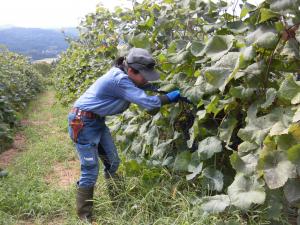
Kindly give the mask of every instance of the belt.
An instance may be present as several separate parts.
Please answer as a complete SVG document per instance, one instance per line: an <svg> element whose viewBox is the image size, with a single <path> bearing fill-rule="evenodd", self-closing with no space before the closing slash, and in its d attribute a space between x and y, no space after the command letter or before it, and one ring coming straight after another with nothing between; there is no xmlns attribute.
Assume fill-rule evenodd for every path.
<svg viewBox="0 0 300 225"><path fill-rule="evenodd" d="M92 112L88 111L84 111L78 108L72 108L70 112L73 113L75 113L77 117L78 116L85 116L91 119L101 118L100 117L100 116Z"/></svg>

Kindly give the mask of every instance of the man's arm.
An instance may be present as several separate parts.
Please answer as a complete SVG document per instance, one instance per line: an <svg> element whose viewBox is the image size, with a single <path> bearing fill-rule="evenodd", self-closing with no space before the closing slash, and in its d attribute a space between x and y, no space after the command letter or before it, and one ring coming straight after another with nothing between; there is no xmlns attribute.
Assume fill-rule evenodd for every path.
<svg viewBox="0 0 300 225"><path fill-rule="evenodd" d="M125 100L136 104L148 110L151 110L156 109L161 107L163 103L163 102L167 101L165 97L157 96L151 96L146 94L145 91L137 87L129 78L125 77L122 77L116 84L115 91L114 89L115 93L116 96Z"/></svg>

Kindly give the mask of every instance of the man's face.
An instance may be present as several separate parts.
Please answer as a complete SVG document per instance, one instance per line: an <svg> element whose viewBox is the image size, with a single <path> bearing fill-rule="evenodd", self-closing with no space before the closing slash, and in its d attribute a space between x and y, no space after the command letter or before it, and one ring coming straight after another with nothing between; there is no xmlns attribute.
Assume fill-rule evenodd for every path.
<svg viewBox="0 0 300 225"><path fill-rule="evenodd" d="M147 84L147 80L139 73L137 77L136 78L135 82L137 86L145 86L143 85Z"/></svg>
<svg viewBox="0 0 300 225"><path fill-rule="evenodd" d="M133 82L138 86L143 86L149 82L139 73L134 73L131 69L130 67L128 70L128 75Z"/></svg>

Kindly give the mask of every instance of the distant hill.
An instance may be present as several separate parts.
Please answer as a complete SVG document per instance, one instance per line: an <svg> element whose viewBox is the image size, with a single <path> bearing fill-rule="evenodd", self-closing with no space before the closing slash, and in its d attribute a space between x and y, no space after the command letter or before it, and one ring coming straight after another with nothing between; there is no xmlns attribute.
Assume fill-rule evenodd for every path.
<svg viewBox="0 0 300 225"><path fill-rule="evenodd" d="M0 30L7 29L15 27L12 25L6 24L8 25L2 25L0 26Z"/></svg>
<svg viewBox="0 0 300 225"><path fill-rule="evenodd" d="M0 33L0 45L4 45L11 51L19 53L28 56L33 60L37 60L47 58L54 58L58 56L61 52L66 50L69 44L65 41L65 37L61 30L57 29L49 29L31 28L27 28L11 27L7 26L7 28L1 26ZM76 28L67 28L63 29L66 36L73 38L78 38L78 32Z"/></svg>

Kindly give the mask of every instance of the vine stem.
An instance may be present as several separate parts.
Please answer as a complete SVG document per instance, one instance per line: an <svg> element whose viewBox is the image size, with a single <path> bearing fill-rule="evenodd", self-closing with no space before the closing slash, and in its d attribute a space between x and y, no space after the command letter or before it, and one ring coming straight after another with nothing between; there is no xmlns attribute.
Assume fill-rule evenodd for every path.
<svg viewBox="0 0 300 225"><path fill-rule="evenodd" d="M299 23L297 23L288 28L287 30L289 30L295 27L300 25L300 21Z"/></svg>
<svg viewBox="0 0 300 225"><path fill-rule="evenodd" d="M237 0L233 2L234 7L233 10L233 18L232 19L234 23L235 18L234 20L235 16L235 13L238 2L238 0Z"/></svg>
<svg viewBox="0 0 300 225"><path fill-rule="evenodd" d="M272 61L274 55L277 49L279 43L282 38L281 34L282 35L281 33L277 41L276 45L269 58L268 63L265 79L264 85L265 87L266 88L268 76L269 76L270 68ZM295 24L292 26L284 30L287 31L288 31L295 27L300 25L300 23L296 23L298 24ZM288 39L283 42L286 43Z"/></svg>
<svg viewBox="0 0 300 225"><path fill-rule="evenodd" d="M276 45L269 58L268 63L267 70L266 72L264 84L266 90L267 80L269 75L270 69L270 68L272 61L274 55L277 49L279 43L281 39L281 36L280 36L277 41Z"/></svg>

